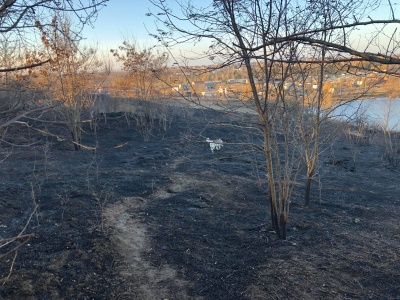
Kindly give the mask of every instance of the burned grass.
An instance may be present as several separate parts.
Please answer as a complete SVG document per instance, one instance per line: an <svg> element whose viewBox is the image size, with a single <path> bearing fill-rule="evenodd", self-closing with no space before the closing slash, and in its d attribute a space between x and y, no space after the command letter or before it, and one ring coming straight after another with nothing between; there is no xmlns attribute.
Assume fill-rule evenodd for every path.
<svg viewBox="0 0 400 300"><path fill-rule="evenodd" d="M262 166L262 156L244 148L250 134L237 126L225 126L233 121L231 117L195 109L185 112L185 118L174 117L166 130L156 122L145 137L133 118L128 123L126 116L115 114L99 121L97 131L93 133L88 126L82 141L98 148L94 151L73 151L72 145L40 136L33 132L15 132L19 139L34 139L37 143L29 148L13 148L2 144L1 152L11 154L1 165L0 238L6 238L18 235L34 211L25 233L34 234L33 238L19 248L10 277L0 289L0 299L398 299L400 295L400 247L399 170L389 166L382 157L381 149L373 143L360 145L355 170L333 161L350 162L353 157L346 139L341 139L322 156L320 174L321 194L314 183L311 208L302 207L303 181L296 184L292 200L287 241L278 240L269 227L268 200L262 171L255 172L256 168ZM1 258L0 273L3 282L8 275L15 251ZM211 153L206 137L212 139L221 138L225 143L221 150ZM65 129L54 126L48 130L62 133ZM4 246L2 253L12 249Z"/></svg>

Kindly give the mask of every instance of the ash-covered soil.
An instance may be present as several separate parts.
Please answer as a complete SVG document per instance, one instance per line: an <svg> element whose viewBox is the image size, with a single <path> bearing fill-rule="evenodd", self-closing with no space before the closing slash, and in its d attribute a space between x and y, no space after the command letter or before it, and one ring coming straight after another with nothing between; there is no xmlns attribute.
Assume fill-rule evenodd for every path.
<svg viewBox="0 0 400 300"><path fill-rule="evenodd" d="M22 237L1 248L0 273L0 299L331 299L400 299L400 168L392 166L385 161L379 139L372 136L369 141L355 144L344 137L339 138L321 154L319 175L313 183L311 207L303 207L303 176L299 176L292 199L287 241L278 240L269 227L269 213L262 154L251 151L246 145L257 138L239 119L213 111L189 108L174 108L155 118L150 125L139 115L113 114L99 120L95 132L86 124L82 143L98 149L75 151L70 143L20 127L10 128L7 134L12 134L15 142L35 143L29 147L15 147L1 143L0 224L0 239L15 237L21 233L35 235L30 239ZM68 132L60 125L47 123L34 125L60 136L67 136ZM212 139L221 138L224 142L222 149L213 153L205 141L207 137ZM11 250L20 245L17 252Z"/></svg>

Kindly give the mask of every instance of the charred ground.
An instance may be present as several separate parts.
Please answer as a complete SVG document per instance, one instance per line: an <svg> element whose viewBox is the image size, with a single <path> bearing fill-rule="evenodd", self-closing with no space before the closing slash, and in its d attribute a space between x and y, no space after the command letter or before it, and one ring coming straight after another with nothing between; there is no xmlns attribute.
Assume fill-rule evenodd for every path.
<svg viewBox="0 0 400 300"><path fill-rule="evenodd" d="M16 237L32 214L31 220L25 232L36 235L19 249L10 278L0 289L0 299L399 299L400 295L400 207L399 168L390 166L383 158L381 146L373 139L356 145L343 137L328 147L321 158L320 181L314 183L312 207L302 207L303 183L300 176L292 200L287 241L278 240L268 227L268 201L263 179L261 155L250 151L242 144L253 136L241 126L239 119L213 111L189 108L175 108L168 113L168 121L156 117L150 127L143 126L143 119L137 115L113 114L100 118L95 131L86 124L83 142L98 149L75 151L70 143L41 135L32 129L10 128L7 134L15 137L14 142L35 142L31 147L17 148L1 144L2 157L9 155L1 164L0 238ZM15 251L1 258L0 274L4 280L8 275ZM59 124L36 124L58 136L68 136L66 129ZM212 154L205 140L207 138L222 138L226 145ZM15 242L2 249L2 254L19 244Z"/></svg>

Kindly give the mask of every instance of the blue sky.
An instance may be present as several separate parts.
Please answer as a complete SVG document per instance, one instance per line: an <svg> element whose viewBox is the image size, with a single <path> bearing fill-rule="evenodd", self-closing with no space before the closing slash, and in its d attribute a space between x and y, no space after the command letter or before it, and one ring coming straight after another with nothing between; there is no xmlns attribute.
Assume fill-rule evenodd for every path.
<svg viewBox="0 0 400 300"><path fill-rule="evenodd" d="M123 43L124 38L134 38L142 46L147 46L154 45L156 41L150 37L148 31L155 32L156 27L154 18L145 15L150 11L155 12L159 11L147 0L110 0L107 5L99 12L98 19L93 23L94 28L87 26L83 33L86 40L85 44L94 45L98 44L100 49L104 51L116 48ZM380 9L371 12L374 19L385 18L389 17L390 11L388 4L384 1L382 1ZM359 40L361 47L363 38L367 36L372 28L364 28L357 32L361 38L354 37ZM179 12L179 6L175 0L166 0L166 2L175 12ZM194 2L198 1L204 6L210 0L193 0ZM397 15L399 12L399 4L395 4L394 8ZM209 60L201 62L207 64L212 62ZM196 50L199 50L200 45L196 45ZM186 46L188 51L192 46ZM397 26L390 26L392 29Z"/></svg>
<svg viewBox="0 0 400 300"><path fill-rule="evenodd" d="M149 1L143 0L111 0L99 13L97 20L93 23L94 29L89 26L85 28L83 34L86 39L86 43L91 44L95 44L97 43L103 47L114 48L121 44L125 36L134 37L140 42L153 43L153 39L149 37L146 27L150 30L154 30L154 18L145 16L149 9L155 10Z"/></svg>
<svg viewBox="0 0 400 300"><path fill-rule="evenodd" d="M150 11L156 14L159 10L147 0L110 0L107 5L99 12L97 20L93 24L93 26L87 26L82 33L85 39L84 44L91 46L98 46L100 51L107 52L111 49L117 49L126 38L136 40L139 46L148 47L156 44L156 40L148 35L150 33L156 33L155 17L145 15ZM175 0L166 0L169 7L173 9L175 13L179 13L180 8ZM195 46L187 45L180 47L180 50L185 50L189 51ZM196 62L195 64L206 64L213 63L209 60L205 59ZM202 4L210 0L201 0ZM199 44L196 44L196 50L199 50ZM178 55L176 50L173 55Z"/></svg>
<svg viewBox="0 0 400 300"><path fill-rule="evenodd" d="M100 11L97 20L93 23L94 28L87 26L83 33L89 44L99 43L101 45L114 47L122 43L125 36L135 37L140 42L152 44L154 41L149 35L146 28L151 32L155 32L154 18L144 15L150 11L157 12L157 8L152 5L148 0L110 0L105 8ZM379 10L374 12L374 19L381 18L385 18L389 17L390 11L387 3L383 1ZM175 0L166 0L168 4L172 9L179 10L179 7ZM399 10L399 4L395 4L394 8ZM203 3L208 1L200 1Z"/></svg>

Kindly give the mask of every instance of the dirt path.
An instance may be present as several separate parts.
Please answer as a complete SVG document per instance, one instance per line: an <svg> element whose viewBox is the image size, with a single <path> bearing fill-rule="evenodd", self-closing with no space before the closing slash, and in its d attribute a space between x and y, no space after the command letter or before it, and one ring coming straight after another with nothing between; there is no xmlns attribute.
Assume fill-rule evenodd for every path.
<svg viewBox="0 0 400 300"><path fill-rule="evenodd" d="M111 239L122 258L122 263L119 264L118 271L120 275L124 278L124 287L125 291L119 294L120 299L194 299L193 297L189 297L186 292L189 283L179 278L177 270L166 264L158 268L154 266L147 260L147 256L151 256L151 238L145 225L139 220L140 210L144 205L145 199L138 197L131 197L123 200L107 208L105 215L107 221L107 225L112 229Z"/></svg>

